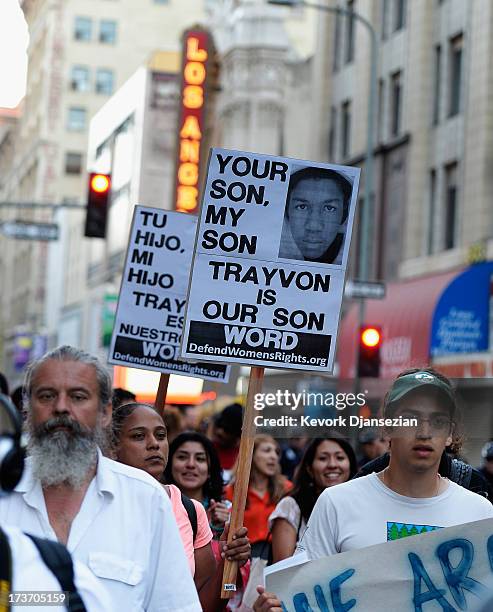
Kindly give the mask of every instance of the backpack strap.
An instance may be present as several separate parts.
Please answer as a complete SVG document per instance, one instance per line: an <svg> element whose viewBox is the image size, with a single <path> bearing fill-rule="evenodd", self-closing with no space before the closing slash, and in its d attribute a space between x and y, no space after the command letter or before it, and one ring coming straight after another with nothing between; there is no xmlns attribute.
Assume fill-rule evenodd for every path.
<svg viewBox="0 0 493 612"><path fill-rule="evenodd" d="M460 460L453 458L451 464L450 474L449 476L451 480L464 487L468 489L471 481L472 467L464 462Z"/></svg>
<svg viewBox="0 0 493 612"><path fill-rule="evenodd" d="M61 587L62 591L68 592L68 600L65 604L69 612L86 612L86 608L78 592L74 582L74 571L72 559L70 554L64 546L57 542L51 541L34 536L30 534L25 534L30 538L37 549L42 559L46 565L56 577Z"/></svg>
<svg viewBox="0 0 493 612"><path fill-rule="evenodd" d="M11 609L8 596L12 589L12 558L11 549L6 535L0 528L0 612L9 612Z"/></svg>
<svg viewBox="0 0 493 612"><path fill-rule="evenodd" d="M193 534L193 541L195 544L196 535L197 537L198 523L197 512L194 504L192 500L181 492L181 498L182 504L185 508L192 528Z"/></svg>

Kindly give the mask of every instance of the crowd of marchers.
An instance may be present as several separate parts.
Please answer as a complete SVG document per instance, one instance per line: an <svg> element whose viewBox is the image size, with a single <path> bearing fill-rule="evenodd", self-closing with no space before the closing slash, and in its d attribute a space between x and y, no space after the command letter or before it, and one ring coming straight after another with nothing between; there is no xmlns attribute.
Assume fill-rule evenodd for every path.
<svg viewBox="0 0 493 612"><path fill-rule="evenodd" d="M282 612L282 605L276 594L264 591L262 572L265 566L302 552L311 560L388 541L388 519L404 523L447 527L493 517L489 491L493 472L493 442L485 444L480 471L461 460L460 415L454 388L448 379L431 368L404 371L395 379L383 401L382 417L416 425L361 432L357 457L350 442L336 431L315 439L294 439L280 444L269 435L256 436L243 526L228 534L243 413L241 404L231 404L209 420L207 430L183 409L167 407L162 414L150 404L138 402L131 392L113 388L109 372L97 358L79 349L63 345L27 366L22 390L9 399L7 381L0 377L0 580L8 585L7 591L64 591L69 598L53 610L209 611L230 610ZM220 598L225 559L238 563L235 597Z"/></svg>

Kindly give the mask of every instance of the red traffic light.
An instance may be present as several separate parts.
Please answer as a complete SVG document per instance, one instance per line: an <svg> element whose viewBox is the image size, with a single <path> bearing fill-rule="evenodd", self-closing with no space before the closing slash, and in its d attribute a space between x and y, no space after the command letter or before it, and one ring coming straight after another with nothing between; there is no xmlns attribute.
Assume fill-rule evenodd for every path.
<svg viewBox="0 0 493 612"><path fill-rule="evenodd" d="M359 341L357 372L358 377L379 377L380 373L380 352L382 336L380 326L366 325L360 328Z"/></svg>
<svg viewBox="0 0 493 612"><path fill-rule="evenodd" d="M90 189L95 192L101 194L105 193L109 191L111 182L109 175L101 174L92 174L90 181Z"/></svg>
<svg viewBox="0 0 493 612"><path fill-rule="evenodd" d="M361 329L361 335L360 339L362 344L368 347L375 347L379 345L381 338L381 334L379 329L375 327L366 327Z"/></svg>
<svg viewBox="0 0 493 612"><path fill-rule="evenodd" d="M84 235L91 238L105 238L109 206L111 198L111 175L98 173L90 173L88 179L88 191L87 198L86 219Z"/></svg>

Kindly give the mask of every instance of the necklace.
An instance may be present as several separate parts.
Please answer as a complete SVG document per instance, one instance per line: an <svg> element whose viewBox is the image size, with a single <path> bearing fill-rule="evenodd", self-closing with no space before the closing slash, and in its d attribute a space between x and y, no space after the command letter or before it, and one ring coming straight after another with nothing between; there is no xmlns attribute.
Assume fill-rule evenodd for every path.
<svg viewBox="0 0 493 612"><path fill-rule="evenodd" d="M384 485L388 487L389 489L393 490L386 478L387 470L388 472L388 467L386 467L381 473L381 479ZM437 485L434 497L438 496L442 480L448 480L439 474L437 472Z"/></svg>

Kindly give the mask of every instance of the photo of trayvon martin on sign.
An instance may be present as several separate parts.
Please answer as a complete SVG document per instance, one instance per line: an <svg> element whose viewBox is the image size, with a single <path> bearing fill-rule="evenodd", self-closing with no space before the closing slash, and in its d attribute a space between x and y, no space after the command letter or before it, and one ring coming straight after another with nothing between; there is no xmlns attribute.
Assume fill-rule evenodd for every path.
<svg viewBox="0 0 493 612"><path fill-rule="evenodd" d="M186 363L177 357L184 317L186 295L197 222L196 216L136 205L133 218L109 355L109 363L155 371L185 375L226 382L229 375L229 366L210 363Z"/></svg>
<svg viewBox="0 0 493 612"><path fill-rule="evenodd" d="M221 149L211 149L209 164L196 242L181 351L183 357L283 368L291 368L332 372L345 276L359 182L359 169Z"/></svg>

